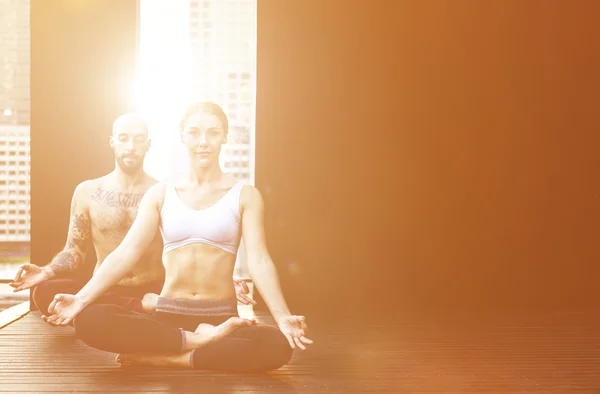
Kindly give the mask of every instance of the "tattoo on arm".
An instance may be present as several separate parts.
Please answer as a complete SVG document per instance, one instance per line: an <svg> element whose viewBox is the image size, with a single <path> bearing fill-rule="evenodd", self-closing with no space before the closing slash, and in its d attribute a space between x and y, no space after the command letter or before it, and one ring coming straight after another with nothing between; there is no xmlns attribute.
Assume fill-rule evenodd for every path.
<svg viewBox="0 0 600 394"><path fill-rule="evenodd" d="M57 274L74 270L83 263L88 241L90 240L91 232L91 224L89 219L85 213L76 211L78 210L75 202L72 209L72 216L66 245L64 250L55 256L49 267Z"/></svg>
<svg viewBox="0 0 600 394"><path fill-rule="evenodd" d="M69 234L67 242L67 247L71 249L75 248L84 251L86 244L90 237L90 220L83 213L79 213L75 212L72 216L72 220Z"/></svg>
<svg viewBox="0 0 600 394"><path fill-rule="evenodd" d="M75 250L65 250L56 255L52 261L49 267L56 274L73 271L82 264L83 260L83 255Z"/></svg>

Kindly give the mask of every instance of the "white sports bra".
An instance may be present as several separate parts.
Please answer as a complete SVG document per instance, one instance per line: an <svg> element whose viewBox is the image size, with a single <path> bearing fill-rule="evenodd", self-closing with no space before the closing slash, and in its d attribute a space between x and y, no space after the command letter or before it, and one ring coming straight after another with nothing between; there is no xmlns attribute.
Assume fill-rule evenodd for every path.
<svg viewBox="0 0 600 394"><path fill-rule="evenodd" d="M210 207L199 210L191 209L181 201L174 186L166 184L165 195L160 214L161 218L160 229L164 244L163 255L177 248L194 243L203 243L212 245L233 254L237 254L241 236L241 227L240 196L242 188L245 182L241 181L235 184L223 197Z"/></svg>

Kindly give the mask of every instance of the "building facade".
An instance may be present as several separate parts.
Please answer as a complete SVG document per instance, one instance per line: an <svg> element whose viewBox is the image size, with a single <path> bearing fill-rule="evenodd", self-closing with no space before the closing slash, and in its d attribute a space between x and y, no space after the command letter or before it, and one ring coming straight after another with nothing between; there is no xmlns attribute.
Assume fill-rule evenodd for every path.
<svg viewBox="0 0 600 394"><path fill-rule="evenodd" d="M0 59L4 65L0 69L0 242L6 244L17 244L28 243L30 239L30 102L30 49L29 0L0 0ZM3 253L10 249L3 245Z"/></svg>
<svg viewBox="0 0 600 394"><path fill-rule="evenodd" d="M205 99L212 100L222 105L228 116L230 125L228 143L223 148L221 158L223 170L241 179L254 183L254 144L255 122L256 70L256 0L189 0L189 15L191 96L198 100Z"/></svg>

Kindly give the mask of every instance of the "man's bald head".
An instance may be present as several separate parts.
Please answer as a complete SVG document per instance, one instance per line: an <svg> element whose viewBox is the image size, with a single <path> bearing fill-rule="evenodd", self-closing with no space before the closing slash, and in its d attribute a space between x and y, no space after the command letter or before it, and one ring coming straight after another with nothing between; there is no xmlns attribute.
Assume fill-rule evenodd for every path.
<svg viewBox="0 0 600 394"><path fill-rule="evenodd" d="M119 131L124 129L128 129L136 130L140 132L144 132L148 135L148 125L143 117L136 113L127 113L120 116L113 122L112 129L112 135L114 136Z"/></svg>
<svg viewBox="0 0 600 394"><path fill-rule="evenodd" d="M113 122L113 126L111 140L111 146L114 151L116 161L119 168L124 172L128 174L132 174L142 169L144 158L150 146L150 142L148 134L148 124L139 114L133 113L127 113L120 116Z"/></svg>

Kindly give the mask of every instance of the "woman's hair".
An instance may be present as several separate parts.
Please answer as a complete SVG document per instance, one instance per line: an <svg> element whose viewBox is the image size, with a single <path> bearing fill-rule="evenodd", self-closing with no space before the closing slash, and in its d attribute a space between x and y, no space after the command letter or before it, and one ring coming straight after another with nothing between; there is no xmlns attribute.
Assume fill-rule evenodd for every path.
<svg viewBox="0 0 600 394"><path fill-rule="evenodd" d="M218 118L221 123L224 132L227 136L228 130L228 120L227 116L221 106L213 102L207 101L196 103L188 107L183 116L180 123L180 131L183 131L184 125L187 119L192 115L203 112L208 113L214 115Z"/></svg>

